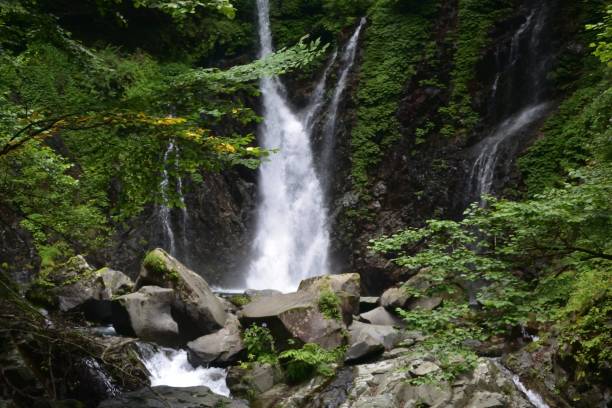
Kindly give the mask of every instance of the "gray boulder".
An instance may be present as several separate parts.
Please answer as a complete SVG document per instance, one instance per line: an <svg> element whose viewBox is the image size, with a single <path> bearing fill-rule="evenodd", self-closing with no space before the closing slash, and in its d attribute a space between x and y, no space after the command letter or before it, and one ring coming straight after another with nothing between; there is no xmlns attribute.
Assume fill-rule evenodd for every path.
<svg viewBox="0 0 612 408"><path fill-rule="evenodd" d="M206 366L210 365L225 366L230 364L239 360L245 349L242 341L239 322L236 320L230 321L228 318L228 324L222 329L214 333L200 337L186 344L189 351L189 359L193 364Z"/></svg>
<svg viewBox="0 0 612 408"><path fill-rule="evenodd" d="M389 310L393 312L398 308L411 309L432 310L441 304L443 298L436 296L413 296L410 289L419 291L422 294L428 290L431 286L431 282L427 274L427 269L422 270L399 287L393 287L388 289L381 295L380 304Z"/></svg>
<svg viewBox="0 0 612 408"><path fill-rule="evenodd" d="M381 353L385 350L390 350L402 339L399 331L390 326L384 326L374 325L357 322L353 322L349 330L349 348L345 356L345 361L350 362L355 362Z"/></svg>
<svg viewBox="0 0 612 408"><path fill-rule="evenodd" d="M408 302L411 297L405 289L401 287L393 287L388 289L382 294L380 298L380 305L393 311L397 308L405 308Z"/></svg>
<svg viewBox="0 0 612 408"><path fill-rule="evenodd" d="M301 282L297 292L256 298L244 307L239 314L239 318L244 328L254 324L266 324L276 339L296 339L304 343L316 343L325 348L333 348L345 343L344 330L359 306L359 274L345 274L341 275L332 275L310 278ZM334 312L338 316L332 317L326 308L337 308ZM331 301L332 305L322 305L323 298ZM277 344L282 348L288 344Z"/></svg>
<svg viewBox="0 0 612 408"><path fill-rule="evenodd" d="M238 366L231 366L228 370L227 381L227 385L233 395L242 398L252 398L265 392L272 388L282 380L282 373L279 367L272 366L272 364L253 362L248 369Z"/></svg>
<svg viewBox="0 0 612 408"><path fill-rule="evenodd" d="M381 306L365 313L360 314L360 319L365 322L376 325L390 326L405 327L405 322L396 316L388 312L384 307Z"/></svg>
<svg viewBox="0 0 612 408"><path fill-rule="evenodd" d="M356 273L346 273L348 274L327 275L309 278L301 281L297 292L309 292L318 297L322 292L329 291L333 292L340 302L343 319L346 324L350 324L353 315L359 313L360 289L360 276Z"/></svg>
<svg viewBox="0 0 612 408"><path fill-rule="evenodd" d="M104 401L98 405L98 408L161 408L165 407L180 408L217 408L221 407L232 408L248 408L247 404L241 401L231 399L214 393L207 387L203 386L178 388L166 386L159 386L142 389L137 391L124 393L115 398Z"/></svg>
<svg viewBox="0 0 612 408"><path fill-rule="evenodd" d="M225 324L228 315L222 302L211 290L206 281L200 276L186 267L163 250L158 248L148 253L143 261L141 271L135 285L136 290L148 284L173 289L176 296L173 305L173 311L184 335L188 338L196 338L202 335L212 333L222 328Z"/></svg>
<svg viewBox="0 0 612 408"><path fill-rule="evenodd" d="M243 327L248 327L252 324L266 324L276 339L297 339L304 343L316 343L326 348L333 348L343 344L343 332L344 326L342 321L326 318L318 309L316 299L312 292L299 292L260 298L246 305L239 315ZM286 344L278 344L282 349Z"/></svg>
<svg viewBox="0 0 612 408"><path fill-rule="evenodd" d="M112 302L113 314L113 325L117 333L130 336L136 336L145 341L151 341L163 345L175 345L180 343L178 323L173 319L171 312L171 306L175 296L174 290L152 286L141 287L137 292L119 297Z"/></svg>

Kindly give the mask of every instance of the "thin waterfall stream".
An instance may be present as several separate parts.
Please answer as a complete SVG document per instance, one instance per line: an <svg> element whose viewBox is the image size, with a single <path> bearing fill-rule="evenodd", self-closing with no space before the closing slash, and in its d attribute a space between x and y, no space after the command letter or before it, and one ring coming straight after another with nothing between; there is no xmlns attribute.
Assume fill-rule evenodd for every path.
<svg viewBox="0 0 612 408"><path fill-rule="evenodd" d="M164 247L168 250L171 255L176 256L181 255L182 262L189 263L189 254L187 234L187 227L189 220L189 216L186 205L182 179L179 175L179 170L180 150L175 140L171 139L168 144L163 156L163 162L162 179L160 183L160 190L163 202L159 206L157 212L157 216L162 227L162 242ZM169 170L172 166L175 170L176 178L174 181L174 191L180 203L180 214L178 218L173 219L173 208L169 205L171 182L171 173ZM177 245L177 238L175 234L176 229L180 235L180 245ZM174 225L177 219L180 224L178 228Z"/></svg>
<svg viewBox="0 0 612 408"><path fill-rule="evenodd" d="M515 149L514 139L546 115L551 104L544 100L545 79L548 71L547 58L542 39L542 31L547 15L545 6L536 6L529 13L510 39L509 50L505 58L500 58L500 49L496 50L495 56L497 70L490 93L493 100L498 96L500 83L506 77L522 70L527 72L521 72L529 83L526 94L516 95L505 95L506 99L510 96L517 96L520 101L517 111L506 115L492 130L487 137L478 143L474 149L477 153L468 177L469 182L467 192L472 201L477 200L481 206L485 205L485 201L481 196L494 193L495 179L500 177L500 173L508 173L507 155L510 159L515 154L504 154L507 149ZM526 48L526 52L521 51ZM519 67L522 62L523 66Z"/></svg>
<svg viewBox="0 0 612 408"><path fill-rule="evenodd" d="M294 112L286 98L283 84L275 77L262 78L260 82L264 119L259 132L260 145L267 149L279 150L260 166L259 177L259 191L260 201L257 213L257 224L252 251L253 259L249 267L246 286L253 289L275 289L287 292L296 289L300 281L308 277L330 273L328 262L329 235L325 194L321 179L315 168L311 138L316 117L322 108L326 81L337 57L335 52L316 86L306 111L301 114ZM257 0L260 48L260 57L265 57L273 52L269 15L269 0ZM363 25L363 20L352 37L357 37ZM343 81L336 86L344 88L346 81L346 72ZM350 46L350 41L345 50L353 48L352 65L355 45ZM336 111L342 90L336 100ZM346 59L343 54L343 63L346 68Z"/></svg>

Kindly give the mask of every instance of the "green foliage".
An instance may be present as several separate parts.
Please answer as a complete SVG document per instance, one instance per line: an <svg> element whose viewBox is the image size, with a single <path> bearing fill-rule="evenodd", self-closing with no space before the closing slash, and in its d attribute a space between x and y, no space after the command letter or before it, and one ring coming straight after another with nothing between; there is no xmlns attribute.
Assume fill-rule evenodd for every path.
<svg viewBox="0 0 612 408"><path fill-rule="evenodd" d="M66 243L80 253L100 249L118 224L140 213L146 205L162 201L169 206L182 205L173 190L164 196L158 193L164 167L162 158L171 140L182 158L167 171L172 179L189 177L193 182L202 182L202 173L239 165L255 169L266 152L253 145L254 136L244 131L260 119L245 102L257 94L256 80L262 76L277 75L304 67L325 52L318 41L301 41L295 46L283 49L261 60L223 70L197 67L187 59L182 62L163 62L141 51L127 54L113 47L90 48L73 39L36 1L1 3L0 8L0 139L0 167L4 176L0 182L1 203L23 220L21 225L32 233L39 248ZM224 0L214 1L161 2L139 1L137 6L160 7L167 11L190 15L202 6L220 10L230 4ZM119 6L106 2L101 9L111 14Z"/></svg>
<svg viewBox="0 0 612 408"><path fill-rule="evenodd" d="M154 250L147 253L143 260L143 267L144 267L167 279L171 282L175 284L179 283L180 277L177 270L173 269L169 269L164 259L162 259L161 255L158 250Z"/></svg>
<svg viewBox="0 0 612 408"><path fill-rule="evenodd" d="M327 319L336 320L342 320L341 308L341 304L340 300L336 294L330 289L328 288L321 291L318 301L318 307L320 311Z"/></svg>
<svg viewBox="0 0 612 408"><path fill-rule="evenodd" d="M333 364L339 362L343 357L345 350L342 348L331 350L325 350L318 345L313 343L306 343L302 348L287 350L279 354L279 360L285 370L288 381L292 383L297 383L305 380L316 374L324 376L332 376L334 372Z"/></svg>
<svg viewBox="0 0 612 408"><path fill-rule="evenodd" d="M257 361L267 363L275 363L277 359L274 339L269 329L263 324L260 326L253 324L243 332L242 336L244 345L246 349L249 361Z"/></svg>
<svg viewBox="0 0 612 408"><path fill-rule="evenodd" d="M453 60L453 68L451 72L451 98L448 106L440 108L439 112L446 124L442 133L450 137L464 137L479 121L478 115L472 108L473 81L475 76L475 68L482 55L483 51L490 40L489 31L496 21L508 15L511 2L507 0L459 0L458 23L456 31L453 35L452 39L456 45L456 50Z"/></svg>
<svg viewBox="0 0 612 408"><path fill-rule="evenodd" d="M245 295L234 295L228 298L228 300L233 304L238 307L242 307L250 303L251 302L251 298L249 296Z"/></svg>
<svg viewBox="0 0 612 408"><path fill-rule="evenodd" d="M260 326L253 324L243 332L243 340L247 353L249 361L257 361L263 363L275 364L280 363L286 375L289 382L296 383L307 379L315 375L332 376L334 372L333 364L341 361L345 352L345 348L341 347L333 350L326 350L322 348L317 344L309 343L304 344L302 348L285 350L279 354L276 353L275 342L270 330L263 324ZM289 344L293 344L293 340L289 340Z"/></svg>
<svg viewBox="0 0 612 408"><path fill-rule="evenodd" d="M598 57L600 61L607 65L609 69L612 65L612 5L608 4L606 8L606 13L603 21L596 24L587 25L587 29L597 31L597 41L590 44L593 49L594 47L594 55Z"/></svg>
<svg viewBox="0 0 612 408"><path fill-rule="evenodd" d="M610 92L610 81L605 76L601 79L604 73L597 72L589 79L600 79L592 84L584 84L579 88L561 104L556 112L547 120L542 129L542 136L518 162L529 195L543 192L548 187L561 187L572 171L584 165L591 156L589 145L601 134L605 133L609 127L608 117L612 104L612 92Z"/></svg>
<svg viewBox="0 0 612 408"><path fill-rule="evenodd" d="M409 381L415 385L432 382L451 381L461 374L475 368L478 356L464 345L466 340L484 340L483 332L476 322L470 321L471 313L466 304L458 304L446 301L442 307L430 311L420 310L407 311L400 309L396 310L407 323L407 328L413 330L419 330L427 337L410 351L416 355L428 354L435 358L442 369L425 376L413 378Z"/></svg>
<svg viewBox="0 0 612 408"><path fill-rule="evenodd" d="M355 24L358 17L364 15L368 0L270 0L271 28L275 42L280 48L296 42L305 34L310 34L331 41L335 40L336 34L347 27Z"/></svg>
<svg viewBox="0 0 612 408"><path fill-rule="evenodd" d="M387 148L400 138L399 124L396 117L400 97L407 83L416 72L416 66L423 57L423 50L430 37L431 22L438 6L438 1L414 3L407 5L388 0L377 0L371 7L368 14L369 25L365 34L359 86L357 93L357 119L351 135L352 157L352 177L355 188L363 193L368 182L368 170L378 164Z"/></svg>
<svg viewBox="0 0 612 408"><path fill-rule="evenodd" d="M235 9L229 0L210 0L206 1L192 0L168 1L164 0L133 0L136 7L140 7L157 8L170 15L174 18L179 20L183 18L188 14L193 14L197 12L198 8L204 8L213 9L232 19L235 15Z"/></svg>

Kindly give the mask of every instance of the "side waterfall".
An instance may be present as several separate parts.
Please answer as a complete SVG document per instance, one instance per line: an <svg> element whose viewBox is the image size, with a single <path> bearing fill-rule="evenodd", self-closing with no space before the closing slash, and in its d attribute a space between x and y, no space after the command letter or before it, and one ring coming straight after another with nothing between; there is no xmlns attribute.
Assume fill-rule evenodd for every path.
<svg viewBox="0 0 612 408"><path fill-rule="evenodd" d="M264 120L259 132L261 147L279 150L260 166L259 187L260 202L257 214L257 224L253 248L253 260L250 265L246 282L247 287L255 289L275 289L283 291L295 290L300 281L308 277L329 273L328 257L329 235L327 224L327 211L323 188L315 167L311 144L312 131L318 114L322 108L325 92L325 83L337 57L335 52L313 92L311 100L305 112L299 114L293 111L285 97L285 88L278 78L263 78L260 82L263 104ZM269 0L257 0L260 47L260 58L273 52L269 15Z"/></svg>
<svg viewBox="0 0 612 408"><path fill-rule="evenodd" d="M547 71L547 55L543 48L542 33L547 16L545 5L532 10L514 34L510 42L509 49L505 58L501 58L499 48L496 52L497 71L491 91L492 99L497 96L500 80L517 80L510 75L517 74L525 76L518 81L529 81L527 91L517 95L506 95L517 97L520 101L517 111L508 115L496 126L486 138L476 145L475 149L478 153L472 166L469 177L469 195L471 200L479 200L481 206L485 204L482 195L493 193L495 178L499 176L500 170L507 172L510 159L514 154L503 154L513 149L513 140L546 114L550 104L544 101L543 93Z"/></svg>
<svg viewBox="0 0 612 408"><path fill-rule="evenodd" d="M340 72L334 92L331 101L327 110L327 116L322 128L322 137L323 143L320 160L322 169L329 169L330 161L335 145L335 135L337 120L338 108L342 97L346 88L348 76L354 64L357 51L358 40L363 27L366 23L366 19L362 18L357 28L344 48L341 59L342 68ZM325 178L329 175L325 174Z"/></svg>
<svg viewBox="0 0 612 408"><path fill-rule="evenodd" d="M173 209L168 206L169 192L171 180L169 170L170 166L173 164L178 173L180 155L178 146L174 140L170 140L167 148L163 156L163 163L162 180L160 184L160 189L163 202L158 208L157 215L162 228L162 243L164 248L173 256L179 256L177 245L177 239L175 235L175 228L173 220ZM189 218L183 192L183 183L181 178L177 176L175 181L174 192L177 195L181 205L179 218L180 226L179 230L181 235L180 248L183 262L189 263L189 256L187 234L186 230Z"/></svg>

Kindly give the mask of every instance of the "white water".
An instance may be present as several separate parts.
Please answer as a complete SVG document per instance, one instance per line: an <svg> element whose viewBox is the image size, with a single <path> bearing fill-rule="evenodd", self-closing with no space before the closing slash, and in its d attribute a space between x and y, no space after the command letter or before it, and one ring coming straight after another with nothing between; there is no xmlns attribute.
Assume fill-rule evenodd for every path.
<svg viewBox="0 0 612 408"><path fill-rule="evenodd" d="M341 59L342 67L327 113L327 118L323 126L323 148L321 156L322 167L327 169L335 143L334 135L335 136L338 109L341 99L346 88L348 75L353 67L357 50L358 40L363 27L366 23L366 19L362 18L357 28L345 46L343 52Z"/></svg>
<svg viewBox="0 0 612 408"><path fill-rule="evenodd" d="M512 379L512 381L518 390L525 395L531 404L536 408L550 408L550 406L546 403L541 395L534 391L529 389L521 382L520 377L512 372L506 367L503 365L499 359L494 359L493 361L500 370L508 377Z"/></svg>
<svg viewBox="0 0 612 408"><path fill-rule="evenodd" d="M475 148L479 153L471 168L470 177L470 197L478 197L480 205L485 205L482 194L491 194L495 175L498 167L503 145L507 143L511 143L514 136L518 135L525 129L543 117L549 105L541 101L543 82L547 72L547 56L542 54L541 40L544 23L546 19L546 12L543 6L532 11L514 34L510 43L509 65L514 66L524 54L527 59L526 64L529 69L528 74L530 85L528 92L521 96L523 108L497 125L490 135L479 143ZM491 91L493 98L495 98L500 79L506 67L499 63L499 49L496 53L496 62L498 70ZM528 51L524 53L521 50L521 40L526 34L530 34Z"/></svg>
<svg viewBox="0 0 612 408"><path fill-rule="evenodd" d="M178 256L175 233L175 229L172 219L172 209L168 205L170 182L170 177L168 169L172 161L178 175L180 155L179 149L174 140L170 140L163 157L163 165L162 180L160 184L160 188L163 202L160 206L158 212L158 217L162 226L163 236L163 244L168 246L166 248L172 256ZM188 213L186 208L183 190L183 185L181 177L177 176L175 184L175 191L181 204L180 235L182 236L181 245L183 252L183 258L187 258L188 253L187 249L188 245L186 227L188 223ZM188 262L188 259L183 260Z"/></svg>
<svg viewBox="0 0 612 408"><path fill-rule="evenodd" d="M477 148L480 152L471 170L470 178L473 184L473 190L474 196L481 197L482 195L491 193L495 171L498 160L498 149L503 142L515 135L542 117L549 105L548 103L542 103L534 106L530 106L526 108L502 122L493 132L492 134L477 145Z"/></svg>
<svg viewBox="0 0 612 408"><path fill-rule="evenodd" d="M543 399L541 395L532 390L526 388L526 387L520 380L519 376L515 374L512 375L512 380L515 385L528 399L534 407L539 408L551 408Z"/></svg>
<svg viewBox="0 0 612 408"><path fill-rule="evenodd" d="M164 236L164 244L168 245L167 249L171 255L176 255L175 237L171 223L171 209L167 204L168 198L169 174L167 168L168 161L170 156L175 151L175 145L173 140L170 141L163 157L163 166L162 179L160 187L163 202L160 207L158 212L158 216L162 225Z"/></svg>
<svg viewBox="0 0 612 408"><path fill-rule="evenodd" d="M211 389L214 393L226 396L231 395L226 383L227 370L220 368L205 368L201 367L195 368L190 364L187 358L187 353L185 350L161 349L142 361L151 374L150 380L152 386L157 386L164 385L176 387L205 386Z"/></svg>
<svg viewBox="0 0 612 408"><path fill-rule="evenodd" d="M321 109L323 106L327 79L337 59L337 50L334 50L333 54L324 70L323 74L314 89L310 97L310 99L304 113L302 114L304 126L307 129L312 129L313 125L315 124Z"/></svg>
<svg viewBox="0 0 612 408"><path fill-rule="evenodd" d="M253 249L254 257L248 272L247 287L255 289L277 289L285 292L295 290L300 281L307 277L329 273L328 260L329 233L327 227L327 216L321 184L314 167L309 131L305 126L304 120L292 111L284 97L284 89L278 78L261 78L260 87L262 93L264 121L260 129L260 144L267 149L280 149L271 158L260 166L259 188L260 200L257 217L257 226ZM257 0L261 57L273 52L269 18L269 0Z"/></svg>

